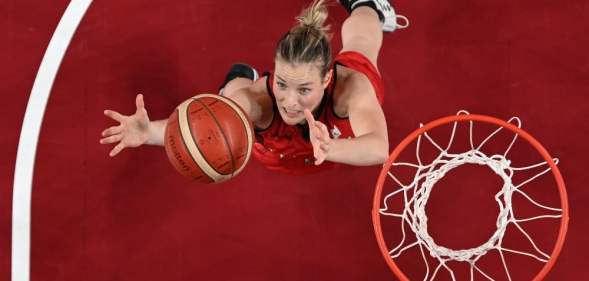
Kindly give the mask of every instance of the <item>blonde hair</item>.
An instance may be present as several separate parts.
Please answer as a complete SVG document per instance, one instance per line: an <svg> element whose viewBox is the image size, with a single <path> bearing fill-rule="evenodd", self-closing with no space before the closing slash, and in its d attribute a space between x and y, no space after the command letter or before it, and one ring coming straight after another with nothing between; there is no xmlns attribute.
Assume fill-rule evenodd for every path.
<svg viewBox="0 0 589 281"><path fill-rule="evenodd" d="M331 62L330 26L324 26L328 15L325 0L315 0L312 4L302 11L297 18L298 24L291 28L279 41L276 50L276 57L293 64L304 63L316 63L320 64L320 71L322 78L328 73Z"/></svg>

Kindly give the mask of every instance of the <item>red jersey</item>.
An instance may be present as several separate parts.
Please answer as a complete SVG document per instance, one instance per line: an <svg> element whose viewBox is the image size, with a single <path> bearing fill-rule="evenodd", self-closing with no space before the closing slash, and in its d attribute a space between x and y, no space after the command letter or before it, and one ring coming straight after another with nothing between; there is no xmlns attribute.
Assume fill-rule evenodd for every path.
<svg viewBox="0 0 589 281"><path fill-rule="evenodd" d="M308 125L289 125L283 122L277 107L275 98L272 90L273 74L268 73L266 83L268 92L273 101L273 120L266 129L256 129L256 141L254 145L253 156L269 169L290 174L306 174L336 167L338 163L326 161L319 165L314 164L313 148L308 138ZM382 104L384 92L382 80L377 70L365 56L357 52L344 52L337 55L332 66L333 74L326 89L318 110L315 113L315 119L325 124L332 139L355 137L348 117L340 117L335 114L333 96L337 78L337 66L341 65L359 72L367 76L374 88L380 104Z"/></svg>

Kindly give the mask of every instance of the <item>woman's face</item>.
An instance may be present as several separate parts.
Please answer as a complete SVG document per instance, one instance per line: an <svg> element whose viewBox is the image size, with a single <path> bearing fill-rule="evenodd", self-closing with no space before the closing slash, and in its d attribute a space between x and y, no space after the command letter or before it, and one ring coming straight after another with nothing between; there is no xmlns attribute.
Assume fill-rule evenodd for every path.
<svg viewBox="0 0 589 281"><path fill-rule="evenodd" d="M314 63L295 64L287 63L280 59L275 59L275 65L274 78L272 87L276 98L277 106L283 121L289 125L301 124L305 122L305 118L303 112L304 108L312 111L318 107L323 97L324 91L328 84L331 74L331 70L326 76L324 80L321 76L319 65Z"/></svg>

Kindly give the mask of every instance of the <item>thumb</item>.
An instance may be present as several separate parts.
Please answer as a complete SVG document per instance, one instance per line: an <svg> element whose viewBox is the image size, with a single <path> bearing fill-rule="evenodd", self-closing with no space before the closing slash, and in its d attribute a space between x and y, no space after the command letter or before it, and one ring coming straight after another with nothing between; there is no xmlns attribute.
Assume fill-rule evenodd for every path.
<svg viewBox="0 0 589 281"><path fill-rule="evenodd" d="M137 110L145 109L144 108L144 103L143 96L142 94L138 94L136 97L136 104Z"/></svg>

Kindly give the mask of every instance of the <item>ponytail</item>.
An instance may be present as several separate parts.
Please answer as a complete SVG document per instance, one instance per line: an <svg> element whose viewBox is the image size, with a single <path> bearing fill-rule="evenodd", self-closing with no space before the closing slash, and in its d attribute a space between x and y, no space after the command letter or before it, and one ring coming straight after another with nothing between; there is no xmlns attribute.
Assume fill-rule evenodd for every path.
<svg viewBox="0 0 589 281"><path fill-rule="evenodd" d="M319 64L322 79L328 73L331 62L330 31L330 26L325 26L325 22L327 18L328 14L325 4L325 0L315 0L310 6L303 10L297 18L298 24L291 28L289 32L282 37L278 43L276 50L276 58L282 59L286 62L295 64L302 63L315 63Z"/></svg>

